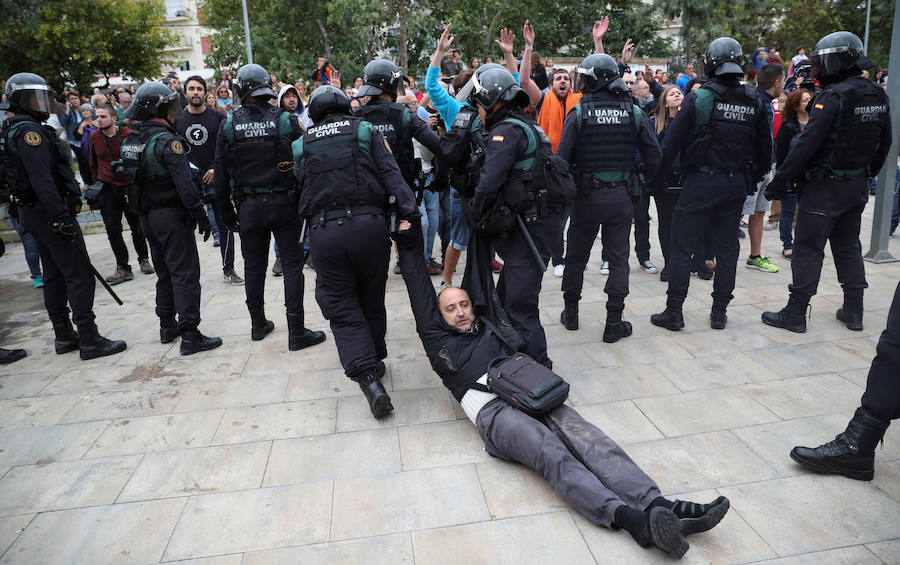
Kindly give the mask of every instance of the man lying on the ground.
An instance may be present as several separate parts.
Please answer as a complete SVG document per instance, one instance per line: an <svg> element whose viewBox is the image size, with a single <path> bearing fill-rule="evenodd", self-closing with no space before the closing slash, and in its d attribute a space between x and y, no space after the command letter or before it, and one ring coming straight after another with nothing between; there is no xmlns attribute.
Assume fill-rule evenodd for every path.
<svg viewBox="0 0 900 565"><path fill-rule="evenodd" d="M493 301L484 311L494 312L492 321L477 314L468 291L451 286L436 296L424 266L423 239L419 229L403 221L397 236L401 271L407 287L418 333L431 364L476 427L485 444L486 451L493 456L522 463L540 473L557 493L582 515L597 526L626 529L642 547L656 546L674 557L681 557L690 546L684 536L711 529L723 518L729 507L728 498L720 497L708 505L663 498L656 484L625 453L615 442L569 407L561 405L540 419L532 418L476 384L486 385L488 364L495 358L512 355L523 342ZM463 280L464 284L481 296L493 296L493 283L489 269ZM473 245L485 254L490 253L485 242L477 242ZM469 262L470 268L477 268L478 257L471 255Z"/></svg>

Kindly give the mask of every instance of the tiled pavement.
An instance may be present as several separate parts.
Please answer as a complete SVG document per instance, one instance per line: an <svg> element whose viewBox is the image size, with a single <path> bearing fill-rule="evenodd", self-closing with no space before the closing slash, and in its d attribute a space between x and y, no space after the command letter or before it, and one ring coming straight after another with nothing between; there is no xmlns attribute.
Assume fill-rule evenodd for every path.
<svg viewBox="0 0 900 565"><path fill-rule="evenodd" d="M429 367L416 337L401 278L391 274L386 299L389 314L386 386L392 391L396 413L380 423L371 418L359 389L342 376L333 340L303 352L287 352L282 280L269 276L266 292L277 331L261 342L251 342L242 288L228 285L219 276L218 250L202 244L204 332L224 337L222 348L187 358L157 340L153 278L137 273L134 281L115 287L126 303L119 308L98 287L96 312L102 333L129 341L126 353L88 362L53 354L51 331L38 296L30 287L20 246L11 246L0 264L0 345L26 347L28 359L0 369L0 564L189 562L210 565L260 564L607 563L666 562L663 553L639 548L626 533L597 528L573 512L529 469L488 457L474 429ZM900 430L888 429L873 483L807 474L787 457L795 443L818 444L842 430L857 405L900 271L900 263L867 266L866 331L850 333L833 318L842 298L829 253L808 334L793 334L761 325L760 312L784 305L791 267L780 257L777 232L765 232L764 250L783 270L773 275L740 268L728 329L712 332L706 323L711 283L694 278L686 308L686 330L676 334L649 325L649 314L663 308L665 285L633 266L626 316L635 326L634 336L613 345L602 344L603 298L598 245L586 274L581 331L567 332L557 322L562 302L558 279L545 275L541 306L555 367L572 383L571 404L615 438L669 495L704 501L726 494L733 507L719 528L694 537L684 562L900 563ZM87 244L101 272L112 272L112 257L104 235L90 235ZM326 327L313 297L314 274L307 269L305 302L309 327ZM662 263L654 235L653 260ZM871 204L863 223L871 224Z"/></svg>

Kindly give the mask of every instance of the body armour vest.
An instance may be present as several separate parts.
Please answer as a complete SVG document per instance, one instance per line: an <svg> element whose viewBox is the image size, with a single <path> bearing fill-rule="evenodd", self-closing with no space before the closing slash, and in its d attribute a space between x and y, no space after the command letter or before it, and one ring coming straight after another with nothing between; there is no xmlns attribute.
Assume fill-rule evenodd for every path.
<svg viewBox="0 0 900 565"><path fill-rule="evenodd" d="M386 205L386 194L380 183L378 169L371 155L373 125L357 117L340 115L330 117L323 122L308 129L304 135L292 144L293 158L301 173L302 184L299 209L301 216L309 216L327 211L355 207L361 205L374 205L384 209Z"/></svg>
<svg viewBox="0 0 900 565"><path fill-rule="evenodd" d="M388 104L369 104L362 106L355 111L356 115L371 123L374 129L382 134L389 145L404 179L410 186L414 186L418 172L412 143L411 114L407 107L397 103Z"/></svg>
<svg viewBox="0 0 900 565"><path fill-rule="evenodd" d="M841 97L841 109L838 119L834 121L828 134L813 158L814 165L826 166L833 170L844 171L853 171L868 168L879 144L881 122L889 113L889 104L884 90L866 79L849 79L829 86L824 91L832 91Z"/></svg>
<svg viewBox="0 0 900 565"><path fill-rule="evenodd" d="M292 131L289 114L281 109L270 105L245 104L234 111L231 117L227 119L223 129L226 141L227 170L233 181L236 197L255 193L257 189L289 191L295 184L292 169L291 149Z"/></svg>
<svg viewBox="0 0 900 565"><path fill-rule="evenodd" d="M120 150L120 156L127 173L127 181L129 185L129 203L136 212L141 213L157 208L182 206L182 202L166 166L160 162L155 153L156 146L164 147L171 137L180 138L168 129L150 125L128 136L124 141Z"/></svg>
<svg viewBox="0 0 900 565"><path fill-rule="evenodd" d="M18 143L15 139L21 128L28 127L40 130L40 135L48 142L51 153L51 174L58 193L63 198L74 195L80 196L81 192L75 179L74 172L70 158L70 150L68 144L57 136L52 127L40 124L30 116L16 115L6 120L0 133L0 156L6 173L5 178L0 180L8 185L11 192L24 203L31 204L37 202L37 196L19 155Z"/></svg>
<svg viewBox="0 0 900 565"><path fill-rule="evenodd" d="M459 141L466 144L467 150L465 159L453 166L451 173L451 184L459 192L467 196L473 195L478 182L487 149L487 132L476 110L470 106L465 106L458 111L451 130L456 130L454 133L466 141Z"/></svg>
<svg viewBox="0 0 900 565"><path fill-rule="evenodd" d="M765 119L762 103L754 89L740 85L729 86L713 80L707 83L696 92L695 111L695 137L685 150L685 154L692 155L696 165L701 171L712 170L726 172L744 173L754 154L757 119Z"/></svg>
<svg viewBox="0 0 900 565"><path fill-rule="evenodd" d="M640 116L640 110L635 107L630 96L620 99L588 92L576 107L576 116L580 117L578 129L578 141L575 147L574 162L580 172L589 173L616 172L627 178L635 168L635 159L637 147L637 138Z"/></svg>

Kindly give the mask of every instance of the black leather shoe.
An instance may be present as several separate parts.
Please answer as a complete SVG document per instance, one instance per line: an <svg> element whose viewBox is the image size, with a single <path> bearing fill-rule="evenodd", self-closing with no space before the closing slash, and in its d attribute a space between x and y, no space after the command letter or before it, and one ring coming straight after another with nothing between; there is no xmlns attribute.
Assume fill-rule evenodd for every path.
<svg viewBox="0 0 900 565"><path fill-rule="evenodd" d="M266 318L263 310L256 311L250 311L251 323L251 339L254 341L259 341L274 330L274 323Z"/></svg>
<svg viewBox="0 0 900 565"><path fill-rule="evenodd" d="M383 361L379 360L376 364L375 369L376 374L380 381L385 375L386 373L386 366Z"/></svg>
<svg viewBox="0 0 900 565"><path fill-rule="evenodd" d="M836 318L845 324L847 328L853 331L863 331L863 312L850 311L842 307L836 311Z"/></svg>
<svg viewBox="0 0 900 565"><path fill-rule="evenodd" d="M387 416L393 409L390 397L375 373L373 371L363 375L358 382L360 388L364 393L369 405L372 415L377 419Z"/></svg>
<svg viewBox="0 0 900 565"><path fill-rule="evenodd" d="M90 335L82 333L80 337L79 349L80 351L80 357L83 361L119 353L123 351L127 348L126 342L121 340L110 340L98 334Z"/></svg>
<svg viewBox="0 0 900 565"><path fill-rule="evenodd" d="M289 350L294 351L299 350L316 345L325 341L325 334L321 331L313 331L304 327L304 317L303 313L295 314L287 313L287 320L289 339Z"/></svg>
<svg viewBox="0 0 900 565"><path fill-rule="evenodd" d="M164 344L172 343L178 336L180 334L177 328L160 327L160 342Z"/></svg>
<svg viewBox="0 0 900 565"><path fill-rule="evenodd" d="M660 281L663 282L668 282L669 278L669 274L667 268L667 266L663 266L665 267L660 271Z"/></svg>
<svg viewBox="0 0 900 565"><path fill-rule="evenodd" d="M877 445L882 439L890 421L884 421L875 417L860 406L844 432L836 436L834 440L815 448L798 446L793 448L790 454L791 458L805 467L819 473L837 474L858 480L872 480L874 473L874 452Z"/></svg>
<svg viewBox="0 0 900 565"><path fill-rule="evenodd" d="M196 328L191 330L185 330L182 334L182 338L180 346L180 355L189 355L216 348L222 345L222 340L218 337L209 337L205 336Z"/></svg>
<svg viewBox="0 0 900 565"><path fill-rule="evenodd" d="M788 299L788 304L780 312L764 312L761 317L762 321L766 324L775 327L783 328L796 333L805 333L807 329L806 320L806 305L799 302L793 296Z"/></svg>
<svg viewBox="0 0 900 565"><path fill-rule="evenodd" d="M651 323L656 326L665 328L671 331L677 331L684 328L684 323L682 311L673 309L668 307L661 313L651 315Z"/></svg>
<svg viewBox="0 0 900 565"><path fill-rule="evenodd" d="M78 332L74 329L67 315L65 319L61 319L56 321L52 321L53 328L55 335L54 345L56 354L62 354L78 350L80 341Z"/></svg>
<svg viewBox="0 0 900 565"><path fill-rule="evenodd" d="M574 331L579 329L578 308L578 302L573 303L566 303L560 317L560 320L563 326L568 330Z"/></svg>
<svg viewBox="0 0 900 565"><path fill-rule="evenodd" d="M678 518L671 510L661 507L653 507L649 513L649 525L650 535L653 545L677 559L682 557L689 548L689 543L682 534Z"/></svg>
<svg viewBox="0 0 900 565"><path fill-rule="evenodd" d="M727 315L724 311L712 310L710 314L710 327L713 329L725 329L727 322Z"/></svg>
<svg viewBox="0 0 900 565"><path fill-rule="evenodd" d="M0 365L9 364L22 359L26 357L26 351L23 349L15 349L11 350L0 348Z"/></svg>
<svg viewBox="0 0 900 565"><path fill-rule="evenodd" d="M688 514L682 513L682 510L689 510L698 506L694 503L685 501L676 501L673 511L679 519L681 533L685 536L707 531L713 528L724 518L730 507L730 500L724 496L720 496L707 506L703 513L692 512Z"/></svg>
<svg viewBox="0 0 900 565"><path fill-rule="evenodd" d="M608 343L613 343L622 338L627 337L632 335L632 326L630 322L626 321L620 321L612 323L607 322L605 326L603 337L603 342Z"/></svg>

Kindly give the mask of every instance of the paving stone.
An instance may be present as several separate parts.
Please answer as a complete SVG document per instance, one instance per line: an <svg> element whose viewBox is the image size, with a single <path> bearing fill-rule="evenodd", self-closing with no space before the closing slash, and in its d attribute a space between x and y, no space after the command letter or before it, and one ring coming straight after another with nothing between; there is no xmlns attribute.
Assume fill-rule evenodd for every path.
<svg viewBox="0 0 900 565"><path fill-rule="evenodd" d="M273 439L279 439L331 433L335 430L336 408L337 403L335 399L321 399L321 400L271 404L239 408L227 409L212 444L240 443Z"/></svg>
<svg viewBox="0 0 900 565"><path fill-rule="evenodd" d="M788 419L852 410L859 405L863 390L840 376L829 374L771 382L751 384L740 388L781 418Z"/></svg>
<svg viewBox="0 0 900 565"><path fill-rule="evenodd" d="M354 396L361 393L358 385L347 377L341 368L336 368L298 372L291 374L287 386L285 401L307 400L345 396ZM381 381L389 391L390 389L390 370Z"/></svg>
<svg viewBox="0 0 900 565"><path fill-rule="evenodd" d="M84 457L99 457L150 452L191 447L203 447L209 445L222 419L224 410L166 415L113 421L87 453Z"/></svg>
<svg viewBox="0 0 900 565"><path fill-rule="evenodd" d="M730 388L684 393L674 396L664 396L634 400L638 407L662 433L669 437L691 434L775 421L779 418L764 406L737 388Z"/></svg>
<svg viewBox="0 0 900 565"><path fill-rule="evenodd" d="M126 376L135 371L141 371L140 366L135 366L127 369L120 365L92 368L82 368L76 367L61 373L40 392L45 395L75 394L94 393L103 391L122 390L128 390L132 387L126 382L122 382Z"/></svg>
<svg viewBox="0 0 900 565"><path fill-rule="evenodd" d="M281 375L294 372L338 368L340 364L333 340L327 340L323 344L296 352L274 351L253 353L250 357L245 368L245 375L250 376L275 375Z"/></svg>
<svg viewBox="0 0 900 565"><path fill-rule="evenodd" d="M156 563L162 555L177 520L185 505L186 499L181 498L128 504L120 504L44 513L37 516L4 555L0 561L4 565L27 563L31 565L54 565L60 563L102 563L117 562L140 563Z"/></svg>
<svg viewBox="0 0 900 565"><path fill-rule="evenodd" d="M379 429L274 441L262 486L271 486L396 472L400 470L400 454L396 429Z"/></svg>
<svg viewBox="0 0 900 565"><path fill-rule="evenodd" d="M332 482L324 482L191 497L172 535L162 560L167 561L324 542L328 540L332 493Z"/></svg>
<svg viewBox="0 0 900 565"><path fill-rule="evenodd" d="M105 391L84 394L77 404L61 419L59 423L67 423L107 419L116 419L155 415L171 412L178 403L184 389L180 387L158 387L153 390L125 390Z"/></svg>
<svg viewBox="0 0 900 565"><path fill-rule="evenodd" d="M492 520L570 509L569 505L552 489L547 481L536 472L523 465L492 458L491 460L477 463L475 467Z"/></svg>
<svg viewBox="0 0 900 565"><path fill-rule="evenodd" d="M795 556L780 558L759 562L768 565L802 565L813 562L817 564L828 565L879 565L883 562L862 545L847 547Z"/></svg>
<svg viewBox="0 0 900 565"><path fill-rule="evenodd" d="M732 331L710 330L687 334L678 337L677 342L679 346L695 356L707 356L724 355L739 350L746 351L760 349L766 349L777 346L776 342L750 328L738 332Z"/></svg>
<svg viewBox="0 0 900 565"><path fill-rule="evenodd" d="M895 563L900 563L900 539L896 539L887 541L869 544L866 545L867 548L886 564Z"/></svg>
<svg viewBox="0 0 900 565"><path fill-rule="evenodd" d="M15 467L0 480L0 516L5 516L113 503L141 459L140 455L122 458L81 461L71 461L41 465Z"/></svg>
<svg viewBox="0 0 900 565"><path fill-rule="evenodd" d="M719 490L731 500L732 506L779 555L791 555L883 540L897 536L900 522L900 503L866 482L848 480L842 477L802 475L723 488ZM773 508L804 508L803 512L773 512Z"/></svg>
<svg viewBox="0 0 900 565"><path fill-rule="evenodd" d="M24 514L22 515L0 518L0 556L2 556L5 550L13 543L35 516L34 514Z"/></svg>
<svg viewBox="0 0 900 565"><path fill-rule="evenodd" d="M880 450L876 450L876 463L875 476L873 483L900 503L900 460L882 462L877 459L881 456Z"/></svg>
<svg viewBox="0 0 900 565"><path fill-rule="evenodd" d="M334 482L333 510L331 528L331 540L338 540L441 527L486 520L490 518L473 465L463 465L434 469L420 470L350 479L341 479Z"/></svg>
<svg viewBox="0 0 900 565"><path fill-rule="evenodd" d="M651 364L679 389L684 392L699 390L721 388L756 382L765 382L779 379L778 375L769 370L765 365L757 361L754 353L735 352L728 354L671 361ZM759 360L765 362L764 358Z"/></svg>
<svg viewBox="0 0 900 565"><path fill-rule="evenodd" d="M232 555L227 555L205 558L194 559L174 561L166 562L175 565L241 565L243 558L243 554L230 554Z"/></svg>
<svg viewBox="0 0 900 565"><path fill-rule="evenodd" d="M441 387L403 391L394 391L390 393L394 410L386 417L377 420L373 418L364 395L360 390L355 396L342 397L338 399L337 432L418 424L432 422L455 420L456 416L445 388Z"/></svg>
<svg viewBox="0 0 900 565"><path fill-rule="evenodd" d="M261 483L270 449L270 442L255 443L182 450L163 451L147 454L143 459L119 497L117 502L151 499L257 488Z"/></svg>
<svg viewBox="0 0 900 565"><path fill-rule="evenodd" d="M594 560L572 519L567 512L517 518L422 531L412 532L416 565L433 565L459 563L474 565L512 565L522 563L540 563L593 564Z"/></svg>
<svg viewBox="0 0 900 565"><path fill-rule="evenodd" d="M441 384L440 378L434 371L426 357L421 359L406 361L389 361L387 365L391 376L392 390L408 390L434 387Z"/></svg>
<svg viewBox="0 0 900 565"><path fill-rule="evenodd" d="M618 443L632 443L664 438L660 431L631 400L591 405L578 405L577 410L584 419L594 424L607 435Z"/></svg>
<svg viewBox="0 0 900 565"><path fill-rule="evenodd" d="M33 373L25 374L21 373L0 375L0 400L12 399L23 397L35 396L57 377L58 372L49 372Z"/></svg>
<svg viewBox="0 0 900 565"><path fill-rule="evenodd" d="M269 375L258 377L250 377L246 376L226 379L197 382L185 387L177 406L173 411L182 412L275 403L283 401L288 375Z"/></svg>
<svg viewBox="0 0 900 565"><path fill-rule="evenodd" d="M577 373L560 373L570 385L569 401L577 407L582 404L596 404L628 399L677 393L678 389L656 369L650 365L630 365L607 367L598 367Z"/></svg>
<svg viewBox="0 0 900 565"><path fill-rule="evenodd" d="M587 349L589 354L597 363L610 365L639 364L654 362L665 362L678 359L686 359L692 356L687 350L680 346L678 340L668 335L640 337L633 336L612 344L605 344L601 347ZM614 359L614 363L609 362L610 358Z"/></svg>
<svg viewBox="0 0 900 565"><path fill-rule="evenodd" d="M55 424L81 400L81 395L75 394L68 395L42 396L29 397L6 400L0 400L0 430L36 426L45 426Z"/></svg>
<svg viewBox="0 0 900 565"><path fill-rule="evenodd" d="M783 378L790 378L815 375L869 367L871 363L871 358L865 359L849 353L844 350L832 347L828 344L817 343L807 345L777 348L766 351L767 363L771 370Z"/></svg>
<svg viewBox="0 0 900 565"><path fill-rule="evenodd" d="M400 450L403 470L409 470L491 460L492 457L485 452L484 443L473 424L468 419L411 426L402 426L398 428Z"/></svg>
<svg viewBox="0 0 900 565"><path fill-rule="evenodd" d="M62 425L8 430L0 431L0 466L26 465L36 463L48 463L80 458L108 426L108 421Z"/></svg>
<svg viewBox="0 0 900 565"><path fill-rule="evenodd" d="M244 558L243 565L293 565L301 563L305 565L328 565L332 564L351 565L414 565L411 535L406 533L392 535L320 544L247 553Z"/></svg>

